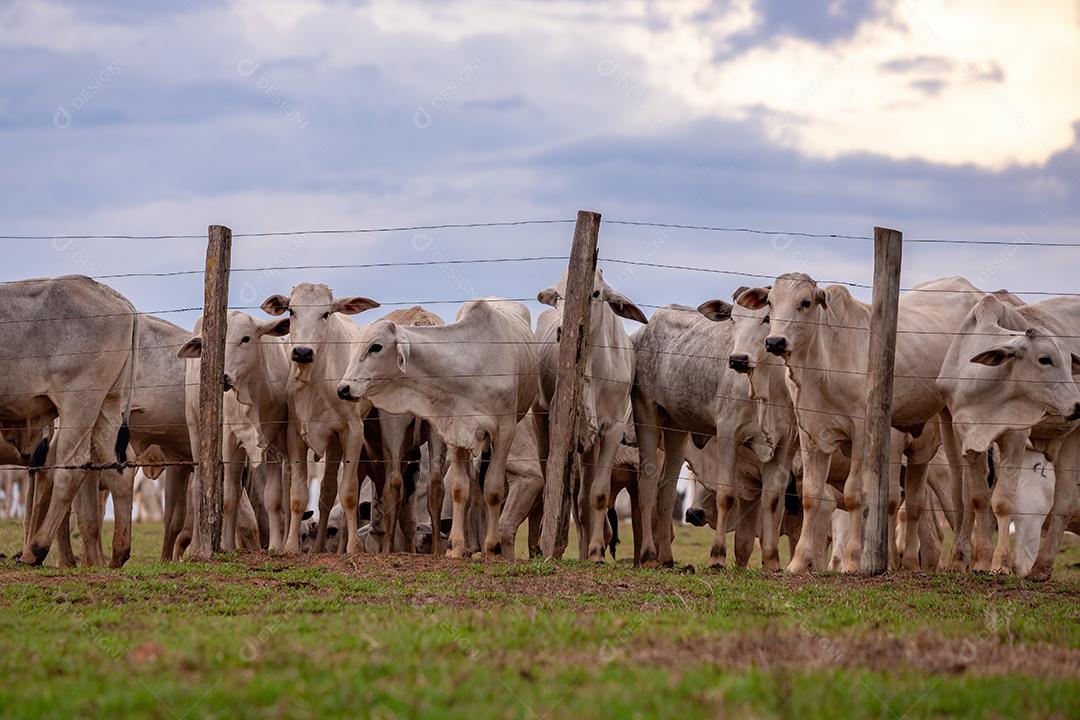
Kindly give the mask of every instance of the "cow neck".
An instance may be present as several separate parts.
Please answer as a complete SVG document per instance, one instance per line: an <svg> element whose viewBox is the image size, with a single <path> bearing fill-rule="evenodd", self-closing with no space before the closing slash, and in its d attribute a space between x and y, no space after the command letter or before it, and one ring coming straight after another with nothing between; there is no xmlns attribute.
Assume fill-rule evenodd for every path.
<svg viewBox="0 0 1080 720"><path fill-rule="evenodd" d="M464 359L471 357L467 350L469 328L464 326L459 322L436 326L399 326L398 331L410 344L410 355L408 363L409 371L404 377L409 384L423 384L426 380L425 376L438 373L433 373L427 362L432 352L438 352L440 347L446 345L455 358ZM482 357L486 357L495 346L489 345L478 345ZM443 386L452 382L453 378L431 378ZM420 370L415 375L412 370Z"/></svg>

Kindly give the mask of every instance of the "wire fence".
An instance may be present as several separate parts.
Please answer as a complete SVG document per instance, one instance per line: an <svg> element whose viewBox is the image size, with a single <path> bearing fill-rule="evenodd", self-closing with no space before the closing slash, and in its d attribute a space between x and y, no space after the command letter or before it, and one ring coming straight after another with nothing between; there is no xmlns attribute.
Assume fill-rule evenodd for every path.
<svg viewBox="0 0 1080 720"><path fill-rule="evenodd" d="M536 254L519 256L322 264L285 264L231 268L231 273L307 272L440 266L501 265L569 261L569 254ZM529 226L563 226L576 222L572 219L534 219L526 220L267 232L233 233L232 238L258 238L355 235L483 228L507 228ZM638 390L663 391L689 394L702 401L746 403L798 415L826 415L857 422L866 418L850 411L807 406L635 379L632 386ZM777 230L614 219L601 221L607 225L708 232L868 242L875 238L867 235ZM711 274L771 282L778 276L728 268L706 267L599 255L598 264L658 270ZM205 234L134 235L130 234L26 235L0 235L1 240L24 241L72 240L204 240ZM934 238L905 238L905 244L1077 248L1080 242L1005 241ZM728 356L590 342L585 347L693 359L726 364ZM197 276L206 274L205 268L154 272L124 272L90 275L95 280ZM34 318L0 317L0 325L49 323L123 315L121 312ZM1002 337L1004 333L912 328L898 328L897 335ZM127 351L95 348L78 351L29 355L15 354L0 359L10 363L67 355L86 356ZM449 305L497 300L492 298L389 300L379 306ZM782 366L789 372L795 370L828 374L866 376L865 370L847 367L817 367L788 362ZM852 324L791 318L788 322L870 334L869 315L866 324ZM426 375L417 380L484 379L521 375L517 373L478 372ZM113 470L127 468L129 463L89 463L73 465L48 465L34 470ZM711 433L719 440L739 444L764 444L776 451L797 449L797 445L769 443L740 436ZM910 293L984 295L982 290L915 286L900 289ZM974 381L978 378L896 373L894 379L931 383L941 380ZM529 345L549 349L558 343L540 340L526 342L476 339L467 341L472 345ZM172 388L186 392L200 383L135 383L133 390ZM141 316L201 312L201 304L137 312ZM663 431L694 432L684 426L645 423L628 419L615 422ZM1017 295L1080 297L1080 292L1040 290L1014 291ZM849 280L819 280L819 284L869 290L873 285ZM262 421L265 426L295 422L314 424L336 422L317 417ZM1061 381L1026 378L1003 378L1004 382L1025 385L1060 385ZM144 430L187 429L186 423L143 423ZM1065 340L1080 340L1079 332L1045 332L1040 337ZM110 387L88 388L50 389L49 394L109 391ZM1014 423L982 420L957 425L1010 428ZM696 308L638 303L641 307L695 313ZM627 384L626 380L585 373L584 378L594 382ZM182 342L139 347L140 351L179 349ZM195 461L152 463L155 467L198 467ZM319 344L359 346L363 340L324 340ZM421 419L481 417L485 414L458 414L426 417ZM0 398L32 397L42 393L0 393ZM726 484L695 477L700 483L715 490ZM228 310L257 311L260 306L230 305ZM265 380L261 384L288 385L288 378ZM930 466L960 468L967 466L931 461ZM461 341L429 341L416 344L453 345ZM222 427L247 426L247 421L225 422ZM534 297L498 298L533 303ZM510 458L512 462L533 461L535 457ZM1022 470L1026 468L997 465L1000 470ZM323 382L338 383L342 378L322 378ZM13 285L24 281L6 280L1 285ZM89 429L62 424L63 429ZM538 374L551 373L551 368L542 368ZM282 342L266 344L283 349ZM375 458L366 462L386 462Z"/></svg>

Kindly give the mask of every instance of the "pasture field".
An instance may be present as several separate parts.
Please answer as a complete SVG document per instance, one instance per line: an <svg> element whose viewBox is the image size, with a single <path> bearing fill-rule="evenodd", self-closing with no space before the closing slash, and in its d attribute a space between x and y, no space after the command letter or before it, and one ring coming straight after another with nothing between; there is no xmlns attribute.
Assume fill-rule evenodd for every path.
<svg viewBox="0 0 1080 720"><path fill-rule="evenodd" d="M698 567L645 572L620 563L593 568L575 561L492 563L399 555L292 559L268 554L227 555L214 564L158 563L159 523L136 524L133 558L123 570L22 568L0 559L0 717L293 718L375 717L544 718L652 717L911 718L945 717L1080 717L1080 548L1073 544L1060 556L1054 580L1045 584L981 575L915 574L880 579L767 575L754 571L705 572L710 531L680 526L675 557ZM0 550L10 555L20 544L21 527L5 522L0 525Z"/></svg>

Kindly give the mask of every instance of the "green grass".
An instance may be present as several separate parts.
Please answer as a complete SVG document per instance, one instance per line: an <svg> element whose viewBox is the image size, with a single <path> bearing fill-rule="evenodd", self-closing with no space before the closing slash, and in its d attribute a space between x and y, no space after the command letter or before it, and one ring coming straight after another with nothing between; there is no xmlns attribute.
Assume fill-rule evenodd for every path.
<svg viewBox="0 0 1080 720"><path fill-rule="evenodd" d="M1076 545L1063 552L1054 581L1038 585L1012 578L924 574L872 579L827 575L816 578L763 575L754 571L704 572L711 537L706 530L679 528L677 559L698 564L697 571L643 571L619 563L594 568L575 562L486 563L405 556L291 559L270 555L225 556L211 565L157 563L160 525L136 525L133 558L123 570L24 568L0 560L0 717L341 717L524 717L824 717L1080 717L1080 575ZM19 544L20 528L0 523L0 549L8 553Z"/></svg>

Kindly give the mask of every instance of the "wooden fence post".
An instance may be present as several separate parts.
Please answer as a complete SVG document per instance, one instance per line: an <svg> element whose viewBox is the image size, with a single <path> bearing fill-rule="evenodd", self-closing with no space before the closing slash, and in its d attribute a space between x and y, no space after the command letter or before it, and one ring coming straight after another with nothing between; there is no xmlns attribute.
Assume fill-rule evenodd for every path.
<svg viewBox="0 0 1080 720"><path fill-rule="evenodd" d="M863 485L864 501L862 509L865 519L861 572L868 575L881 575L888 569L888 505L891 420L902 247L902 233L896 230L874 227L875 262L870 324L865 414L864 477L869 480Z"/></svg>
<svg viewBox="0 0 1080 720"><path fill-rule="evenodd" d="M223 473L222 456L224 373L229 274L231 262L231 228L212 224L209 228L204 280L204 304L201 333L202 339L199 397L199 452L198 456L199 500L190 556L195 560L207 561L220 549L221 539L223 492Z"/></svg>
<svg viewBox="0 0 1080 720"><path fill-rule="evenodd" d="M541 538L541 550L546 558L557 558L565 548L569 520L568 511L576 448L576 431L581 402L583 379L591 311L591 296L598 255L597 245L601 214L589 211L578 211L568 269L566 296L563 300L563 317L559 350L555 397L549 411L550 440L543 500L543 522Z"/></svg>

